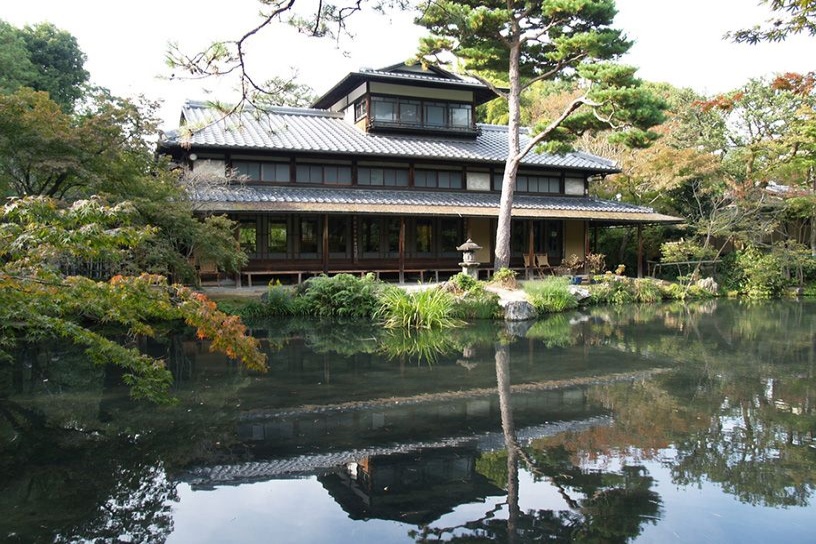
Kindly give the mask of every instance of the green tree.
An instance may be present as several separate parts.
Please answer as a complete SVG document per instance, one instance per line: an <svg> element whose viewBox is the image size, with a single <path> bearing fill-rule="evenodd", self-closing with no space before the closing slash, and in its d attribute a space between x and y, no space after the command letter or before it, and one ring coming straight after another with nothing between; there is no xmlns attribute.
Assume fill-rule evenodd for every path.
<svg viewBox="0 0 816 544"><path fill-rule="evenodd" d="M510 224L516 176L520 162L531 151L540 145L550 151L562 151L581 133L612 128L620 129L613 140L637 146L648 145L656 136L647 129L662 121L662 102L643 89L632 68L608 63L627 51L630 45L621 32L611 27L616 12L613 0L548 1L520 3L440 0L426 5L416 21L432 33L421 41L418 56L423 62L435 62L452 54L467 73L477 77L508 102L508 157L505 165L495 251L495 267L508 267L510 256ZM577 78L583 83L582 92L557 115L547 119L536 119L536 135L522 148L520 139L521 101L522 91L539 81Z"/></svg>
<svg viewBox="0 0 816 544"><path fill-rule="evenodd" d="M106 195L111 202L129 201L137 211L141 223L158 228L157 234L141 247L131 270L171 275L178 281L191 281L195 273L188 260L193 254L214 261L225 271L237 270L246 260L232 233L233 224L224 217L208 217L201 221L194 217L192 207L170 166L155 159L149 137L156 133L155 104L142 104L113 97L101 91L89 97L84 106L74 113L66 113L45 93L23 88L12 94L0 95L0 187L6 196L45 196L61 199L85 198L92 195Z"/></svg>
<svg viewBox="0 0 816 544"><path fill-rule="evenodd" d="M50 23L42 23L24 27L20 32L29 54L29 59L35 69L34 77L25 84L33 89L48 92L52 100L59 104L64 111L71 111L76 103L84 94L83 86L89 80L89 74L84 67L86 57L79 47L76 38L66 31L59 29Z"/></svg>
<svg viewBox="0 0 816 544"><path fill-rule="evenodd" d="M89 79L89 74L84 67L86 57L79 47L75 37L49 23L43 23L18 29L0 19L0 93L11 93L22 87L29 87L35 90L49 93L50 98L57 103L64 112L70 112L85 93L85 86Z"/></svg>
<svg viewBox="0 0 816 544"><path fill-rule="evenodd" d="M35 68L31 62L26 45L18 30L0 19L0 93L6 93L11 92L33 80L35 76Z"/></svg>
<svg viewBox="0 0 816 544"><path fill-rule="evenodd" d="M0 221L0 357L7 358L23 343L49 338L60 338L83 347L91 360L98 364L111 364L123 368L125 380L135 397L163 401L172 377L162 362L142 354L130 344L119 341L121 334L107 332L112 325L128 333L124 338L156 335L156 321L181 320L196 328L199 338L212 338L211 346L257 370L265 370L265 355L259 351L258 341L249 336L238 318L221 313L205 296L180 286L168 284L164 276L115 274L109 281L95 281L87 277L70 275L65 271L78 264L95 262L105 264L114 272L122 270L142 244L155 234L155 229L132 223L134 212L127 202L111 207L97 199L79 200L67 208L44 196L10 200L3 208ZM109 325L104 330L95 325Z"/></svg>

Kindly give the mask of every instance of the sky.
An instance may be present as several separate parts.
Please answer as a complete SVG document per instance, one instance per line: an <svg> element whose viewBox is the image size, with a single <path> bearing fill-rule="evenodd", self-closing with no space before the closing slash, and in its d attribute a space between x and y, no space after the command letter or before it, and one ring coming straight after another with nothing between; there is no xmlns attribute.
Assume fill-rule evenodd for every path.
<svg viewBox="0 0 816 544"><path fill-rule="evenodd" d="M173 0L143 0L128 4L107 0L5 0L0 3L0 19L18 27L48 21L74 35L87 56L86 66L93 82L121 96L141 95L164 102L159 112L167 129L176 127L184 99L230 101L236 96L231 82L197 81L182 80L164 64L169 42L177 42L183 51L193 53L214 40L233 40L255 26L261 5L257 0L198 0L194 2ZM723 39L725 32L763 22L769 15L767 9L758 5L758 0L617 0L618 15L615 22L635 44L622 62L639 67L640 78L691 88L707 96L728 91L745 84L750 78L767 76L777 72L816 70L816 38L798 37L780 44L738 45ZM249 45L249 67L261 80L276 75L287 76L296 68L299 82L308 84L320 95L349 72L365 67L378 68L401 62L412 55L422 30L412 25L409 14L390 15L357 14L350 25L354 36L339 42L307 38L286 27L269 28ZM298 0L297 6L312 6L312 0Z"/></svg>

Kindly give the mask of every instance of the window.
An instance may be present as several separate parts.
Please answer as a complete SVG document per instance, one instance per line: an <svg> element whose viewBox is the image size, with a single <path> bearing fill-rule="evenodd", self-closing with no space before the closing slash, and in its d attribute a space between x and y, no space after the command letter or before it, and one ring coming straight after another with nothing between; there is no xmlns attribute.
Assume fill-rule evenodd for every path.
<svg viewBox="0 0 816 544"><path fill-rule="evenodd" d="M261 164L261 181L270 182L290 182L290 167L289 163L282 163L266 162Z"/></svg>
<svg viewBox="0 0 816 544"><path fill-rule="evenodd" d="M296 182L301 183L324 184L351 184L351 167L347 166L308 164L299 164L296 168Z"/></svg>
<svg viewBox="0 0 816 544"><path fill-rule="evenodd" d="M560 194L562 193L560 176L554 175L537 175L518 174L516 180L516 192L521 193ZM493 178L493 190L500 191L502 186L503 176L503 174L495 174Z"/></svg>
<svg viewBox="0 0 816 544"><path fill-rule="evenodd" d="M471 126L471 109L470 105L464 104L450 104L449 107L450 125L454 127L463 128L467 128Z"/></svg>
<svg viewBox="0 0 816 544"><path fill-rule="evenodd" d="M400 224L400 218L391 217L391 218L386 219L387 251L390 256L397 256L399 252Z"/></svg>
<svg viewBox="0 0 816 544"><path fill-rule="evenodd" d="M244 179L256 181L261 179L261 172L260 174L261 163L256 161L233 161L232 166L235 172L235 175L242 179Z"/></svg>
<svg viewBox="0 0 816 544"><path fill-rule="evenodd" d="M253 256L257 254L257 226L256 221L243 221L239 223L239 229L238 236L241 249L250 256Z"/></svg>
<svg viewBox="0 0 816 544"><path fill-rule="evenodd" d="M439 231L439 241L440 245L439 250L440 254L458 255L456 248L465 240L462 233L462 223L459 219L449 218L439 219L440 226Z"/></svg>
<svg viewBox="0 0 816 544"><path fill-rule="evenodd" d="M405 124L418 125L421 123L420 106L420 101L399 101L399 122Z"/></svg>
<svg viewBox="0 0 816 544"><path fill-rule="evenodd" d="M312 254L316 255L318 252L318 239L319 223L318 219L312 218L300 218L299 241L299 252L302 257L305 254Z"/></svg>
<svg viewBox="0 0 816 544"><path fill-rule="evenodd" d="M461 171L444 171L416 169L414 175L414 187L453 189L461 189L463 184L462 182L463 178Z"/></svg>
<svg viewBox="0 0 816 544"><path fill-rule="evenodd" d="M355 104L355 121L358 121L367 116L368 110L368 103L366 99L363 99Z"/></svg>
<svg viewBox="0 0 816 544"><path fill-rule="evenodd" d="M270 218L268 224L267 252L271 255L286 255L288 248L288 227L286 218Z"/></svg>
<svg viewBox="0 0 816 544"><path fill-rule="evenodd" d="M330 255L339 256L347 256L349 249L349 243L350 219L347 217L342 217L330 216L328 219L328 248Z"/></svg>
<svg viewBox="0 0 816 544"><path fill-rule="evenodd" d="M398 101L395 99L390 99L379 97L372 97L373 119L377 121L396 122L398 119L397 110L398 112L397 105Z"/></svg>
<svg viewBox="0 0 816 544"><path fill-rule="evenodd" d="M358 185L377 186L383 186L404 187L408 185L408 170L395 168L363 167L358 167Z"/></svg>
<svg viewBox="0 0 816 544"><path fill-rule="evenodd" d="M371 119L375 125L396 125L410 127L421 127L437 129L474 129L472 110L472 105L468 103L459 103L437 102L386 96L371 96ZM360 112L355 109L356 115Z"/></svg>
<svg viewBox="0 0 816 544"><path fill-rule="evenodd" d="M429 218L419 218L415 220L415 241L414 248L416 254L431 254L433 238L433 220Z"/></svg>
<svg viewBox="0 0 816 544"><path fill-rule="evenodd" d="M237 160L232 162L232 166L238 178L254 181L277 182L290 182L290 176L289 163L284 162L251 161Z"/></svg>
<svg viewBox="0 0 816 544"><path fill-rule="evenodd" d="M424 108L425 118L425 125L431 127L445 127L446 116L445 114L446 108L445 104L437 103L426 103Z"/></svg>
<svg viewBox="0 0 816 544"><path fill-rule="evenodd" d="M380 250L380 220L373 218L361 218L360 225L361 248L364 254L369 254L366 256L372 256L372 254L378 254Z"/></svg>

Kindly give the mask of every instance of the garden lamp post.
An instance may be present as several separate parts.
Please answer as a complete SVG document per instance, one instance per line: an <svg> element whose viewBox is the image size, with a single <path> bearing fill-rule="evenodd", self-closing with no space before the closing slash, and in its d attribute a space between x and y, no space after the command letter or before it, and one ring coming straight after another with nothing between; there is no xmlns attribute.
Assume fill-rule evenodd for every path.
<svg viewBox="0 0 816 544"><path fill-rule="evenodd" d="M459 264L462 268L462 273L467 275L475 279L478 279L478 268L480 263L475 261L475 252L483 248L469 239L465 243L457 247L457 251L461 251L463 255L462 260Z"/></svg>

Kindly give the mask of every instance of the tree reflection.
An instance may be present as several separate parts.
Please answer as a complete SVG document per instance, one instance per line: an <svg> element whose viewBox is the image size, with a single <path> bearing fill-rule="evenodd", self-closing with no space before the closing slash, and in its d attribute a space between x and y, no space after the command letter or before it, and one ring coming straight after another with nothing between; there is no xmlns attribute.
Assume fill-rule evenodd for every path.
<svg viewBox="0 0 816 544"><path fill-rule="evenodd" d="M417 542L445 541L450 542L504 542L510 544L535 541L624 543L639 535L644 523L656 523L660 515L660 497L652 488L654 481L643 466L624 466L620 473L584 469L574 463L568 451L562 447L539 449L534 447L523 448L518 441L513 416L511 393L509 335L504 334L495 347L496 378L505 448L503 452L483 455L479 464L482 472L506 489L506 502L486 512L482 517L454 527L425 526L411 534ZM567 506L568 510L521 510L519 503L519 470L521 462L537 481L546 481L557 489ZM506 506L506 520L502 518Z"/></svg>

